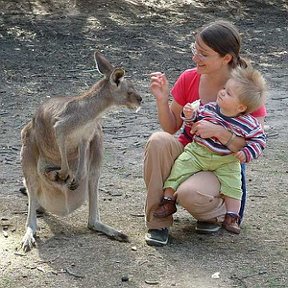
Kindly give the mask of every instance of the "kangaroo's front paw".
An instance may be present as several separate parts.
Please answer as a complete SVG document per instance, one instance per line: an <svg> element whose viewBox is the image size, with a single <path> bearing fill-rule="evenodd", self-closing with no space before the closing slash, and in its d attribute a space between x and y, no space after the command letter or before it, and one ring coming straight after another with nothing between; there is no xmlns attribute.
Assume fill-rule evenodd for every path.
<svg viewBox="0 0 288 288"><path fill-rule="evenodd" d="M31 228L27 228L27 229L26 233L22 239L21 244L22 249L26 252L30 251L32 248L36 246L36 242L34 236L34 234Z"/></svg>
<svg viewBox="0 0 288 288"><path fill-rule="evenodd" d="M68 188L68 189L72 190L76 190L79 186L79 182L74 178L70 180L70 177L66 182L66 184Z"/></svg>

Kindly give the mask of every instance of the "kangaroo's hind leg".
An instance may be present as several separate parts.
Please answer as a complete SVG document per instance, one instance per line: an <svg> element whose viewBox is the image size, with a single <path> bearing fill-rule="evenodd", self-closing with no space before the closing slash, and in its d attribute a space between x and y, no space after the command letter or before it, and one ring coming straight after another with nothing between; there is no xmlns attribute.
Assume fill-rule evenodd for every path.
<svg viewBox="0 0 288 288"><path fill-rule="evenodd" d="M34 237L36 233L37 227L37 213L36 211L39 207L39 205L36 197L37 193L37 189L39 189L38 185L37 184L37 180L32 176L27 177L29 178L25 178L25 185L27 190L28 198L28 214L26 224L26 232L21 242L23 250L26 252L32 249L32 247L36 245L35 239Z"/></svg>
<svg viewBox="0 0 288 288"><path fill-rule="evenodd" d="M24 251L29 251L35 245L35 241L34 236L36 234L37 226L36 210L39 206L37 199L37 195L40 189L39 182L39 178L37 172L37 158L39 157L38 150L35 144L29 130L29 124L22 130L22 140L23 144L21 150L21 162L24 178L24 182L28 196L28 215L26 223L26 232L22 240L21 244Z"/></svg>
<svg viewBox="0 0 288 288"><path fill-rule="evenodd" d="M99 213L98 190L99 181L101 164L103 155L102 133L99 128L99 134L96 134L90 144L89 155L86 161L89 161L88 168L88 180L89 207L89 211L88 228L95 231L102 232L110 238L123 242L129 242L128 236L120 231L117 230L112 227L105 224L101 222Z"/></svg>

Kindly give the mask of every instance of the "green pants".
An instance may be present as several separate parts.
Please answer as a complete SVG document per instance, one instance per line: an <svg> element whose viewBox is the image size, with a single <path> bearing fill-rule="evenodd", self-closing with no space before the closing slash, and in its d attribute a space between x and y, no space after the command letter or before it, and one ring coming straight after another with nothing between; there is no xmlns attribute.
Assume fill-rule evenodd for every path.
<svg viewBox="0 0 288 288"><path fill-rule="evenodd" d="M164 183L164 188L171 188L176 191L180 184L190 177L192 175L200 171L213 171L219 180L221 187L221 193L229 197L240 200L242 196L241 183L241 168L240 163L236 157L232 154L226 155L218 155L207 148L194 142L190 142L185 148L184 151L176 160L172 168L170 175Z"/></svg>

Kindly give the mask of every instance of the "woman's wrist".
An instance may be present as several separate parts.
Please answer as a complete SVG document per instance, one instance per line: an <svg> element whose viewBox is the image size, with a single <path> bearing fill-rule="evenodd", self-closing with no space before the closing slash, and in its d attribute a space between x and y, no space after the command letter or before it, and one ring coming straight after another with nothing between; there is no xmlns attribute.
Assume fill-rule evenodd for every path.
<svg viewBox="0 0 288 288"><path fill-rule="evenodd" d="M228 130L231 134L230 138L228 140L224 145L228 147L234 140L236 137L235 133L231 130L229 128Z"/></svg>
<svg viewBox="0 0 288 288"><path fill-rule="evenodd" d="M233 141L232 137L234 138L236 138L232 136L234 135L237 136L229 129L227 129L221 126L219 126L218 139L223 145L228 146Z"/></svg>
<svg viewBox="0 0 288 288"><path fill-rule="evenodd" d="M221 143L229 148L232 152L236 152L243 148L244 147L246 142L244 138L242 137L237 136L234 132L229 129L222 127L223 130L225 130L221 132L221 136L218 139Z"/></svg>
<svg viewBox="0 0 288 288"><path fill-rule="evenodd" d="M169 106L169 96L164 96L160 98L156 98L156 102L158 107Z"/></svg>

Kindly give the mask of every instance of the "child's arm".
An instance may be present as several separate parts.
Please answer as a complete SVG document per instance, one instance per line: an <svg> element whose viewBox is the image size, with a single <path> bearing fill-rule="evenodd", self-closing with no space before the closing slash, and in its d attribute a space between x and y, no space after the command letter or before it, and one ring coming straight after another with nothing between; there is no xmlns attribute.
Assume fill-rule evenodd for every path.
<svg viewBox="0 0 288 288"><path fill-rule="evenodd" d="M255 159L259 157L266 146L266 136L263 130L260 125L258 127L249 133L249 135L246 135L245 140L246 140L246 144L242 150L238 152L235 153L235 155L242 163L241 159L243 159L243 153L245 157L245 162L249 162L253 159Z"/></svg>

